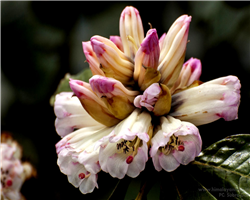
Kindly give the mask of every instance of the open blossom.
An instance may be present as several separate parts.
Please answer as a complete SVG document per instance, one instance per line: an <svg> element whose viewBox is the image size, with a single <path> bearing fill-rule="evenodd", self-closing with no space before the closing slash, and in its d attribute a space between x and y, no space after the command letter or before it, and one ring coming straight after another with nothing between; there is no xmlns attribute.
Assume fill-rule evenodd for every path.
<svg viewBox="0 0 250 200"><path fill-rule="evenodd" d="M33 176L35 176L35 171L31 164L27 162L21 162L22 152L21 146L15 141L14 141L10 135L6 133L2 133L1 138L0 150L1 152L0 160L1 170L1 183L0 187L1 195L1 199L7 200L18 200L25 199L21 193L20 192L22 186L25 180Z"/></svg>
<svg viewBox="0 0 250 200"><path fill-rule="evenodd" d="M147 142L149 141L149 137L152 133L151 117L149 113L144 112L140 113L141 112L138 108L132 112L130 116L118 124L110 134L100 140L98 146L100 146L100 150L99 157L100 163L102 170L111 174L111 176L119 178L123 178L126 174L131 177L137 177L141 171L144 170L146 162L148 159L148 149Z"/></svg>
<svg viewBox="0 0 250 200"><path fill-rule="evenodd" d="M70 183L79 188L83 194L92 192L97 185L97 176L100 170L108 173L112 176L120 179L127 175L131 177L136 177L143 171L150 155L156 170L174 171L180 164L186 165L195 159L201 151L202 143L198 128L196 126L209 123L222 118L227 121L237 119L240 100L240 82L236 76L227 76L203 83L199 80L201 73L201 61L195 58L191 58L184 63L189 27L191 20L191 16L183 15L177 18L167 33L158 38L157 30L151 27L144 37L144 32L141 19L138 10L128 5L122 12L120 18L120 36L110 36L110 39L97 35L93 36L90 40L82 43L84 53L93 75L89 82L71 79L69 83L73 93L63 93L57 95L54 108L57 118L55 124L57 133L63 138L56 145L60 170L67 175Z"/></svg>
<svg viewBox="0 0 250 200"><path fill-rule="evenodd" d="M58 160L57 163L60 168L61 172L67 175L70 183L79 188L82 193L85 194L93 191L95 187L98 188L97 179L97 174L101 169L99 163L99 154L98 150L95 150L94 147L96 142L108 134L113 128L104 127L100 129L99 127L86 127L81 129L80 129L69 134L56 144L56 148L58 156Z"/></svg>
<svg viewBox="0 0 250 200"><path fill-rule="evenodd" d="M160 121L160 125L155 129L155 134L151 141L152 145L150 151L150 155L152 158L155 167L158 172L163 169L167 171L172 171L176 169L180 164L186 165L192 161L193 161L196 156L198 156L201 151L202 144L200 135L197 127L192 124L188 122L181 121L170 116L165 117L161 117Z"/></svg>

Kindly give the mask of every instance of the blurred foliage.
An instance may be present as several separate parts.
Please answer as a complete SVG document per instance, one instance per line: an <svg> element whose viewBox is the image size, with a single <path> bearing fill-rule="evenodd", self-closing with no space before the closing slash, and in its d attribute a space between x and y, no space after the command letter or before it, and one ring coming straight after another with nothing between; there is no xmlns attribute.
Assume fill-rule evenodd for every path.
<svg viewBox="0 0 250 200"><path fill-rule="evenodd" d="M72 91L69 85L69 81L70 79L81 80L87 82L91 78L92 74L91 70L90 69L86 69L76 75L70 75L68 72L65 76L60 82L54 94L51 96L50 101L50 105L53 106L54 104L56 94L58 94L62 92L67 92Z"/></svg>

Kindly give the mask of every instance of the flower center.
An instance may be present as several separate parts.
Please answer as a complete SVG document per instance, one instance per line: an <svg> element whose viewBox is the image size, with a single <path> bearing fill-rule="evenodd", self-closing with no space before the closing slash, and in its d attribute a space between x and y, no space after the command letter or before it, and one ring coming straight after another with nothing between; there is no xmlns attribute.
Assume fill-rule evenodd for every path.
<svg viewBox="0 0 250 200"><path fill-rule="evenodd" d="M135 139L131 141L125 140L123 140L119 143L117 143L117 147L118 153L123 153L128 155L127 160L126 158L126 163L128 164L132 163L133 160L135 155L137 154L137 149L142 145L141 138L140 140L137 136Z"/></svg>
<svg viewBox="0 0 250 200"><path fill-rule="evenodd" d="M12 185L12 181L9 176L9 170L4 170L2 167L1 169L1 183L3 187L3 188L8 187L10 187Z"/></svg>
<svg viewBox="0 0 250 200"><path fill-rule="evenodd" d="M161 148L162 152L166 155L170 154L173 150L184 151L185 149L184 144L179 138L174 136L175 135L172 135L169 140L169 141L165 146Z"/></svg>

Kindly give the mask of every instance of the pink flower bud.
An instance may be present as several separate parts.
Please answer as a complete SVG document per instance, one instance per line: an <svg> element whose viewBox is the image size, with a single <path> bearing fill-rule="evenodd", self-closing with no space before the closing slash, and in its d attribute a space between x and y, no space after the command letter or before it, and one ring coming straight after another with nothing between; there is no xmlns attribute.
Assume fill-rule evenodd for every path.
<svg viewBox="0 0 250 200"><path fill-rule="evenodd" d="M71 88L80 101L85 110L98 122L107 126L112 126L118 123L120 120L115 117L109 110L106 105L92 90L90 84L87 83L79 80L75 80L71 79L69 83Z"/></svg>
<svg viewBox="0 0 250 200"><path fill-rule="evenodd" d="M124 51L123 48L121 38L118 36L110 36L110 40L123 52Z"/></svg>
<svg viewBox="0 0 250 200"><path fill-rule="evenodd" d="M86 42L82 42L83 51L85 55L86 59L89 64L89 66L91 70L93 75L101 75L105 76L105 75L101 69L100 68L100 64L95 53L92 48L90 41Z"/></svg>
<svg viewBox="0 0 250 200"><path fill-rule="evenodd" d="M109 40L99 36L95 36L91 38L91 43L93 50L97 56L98 60L99 61L101 70L103 71L106 77L109 77L114 78L120 81L124 84L126 85L131 83L133 74L134 67L133 62L118 49L114 43Z"/></svg>
<svg viewBox="0 0 250 200"><path fill-rule="evenodd" d="M148 67L150 68L157 69L159 60L160 50L159 46L158 37L156 29L150 29L147 33L147 34L141 45L136 54L135 59L135 64L134 79L137 80L138 80L139 77L139 86L143 79L144 79L145 73L145 68L143 67Z"/></svg>
<svg viewBox="0 0 250 200"><path fill-rule="evenodd" d="M187 42L189 27L189 25L191 21L191 16L183 15L177 19L170 28L168 32L163 41L161 41L161 50L158 69L161 73L162 74L161 81L162 83L167 85L170 89L171 88L177 79L181 70L184 61Z"/></svg>
<svg viewBox="0 0 250 200"><path fill-rule="evenodd" d="M109 78L96 75L97 76L93 76L90 80L90 84L92 88L92 89L99 98L104 102L108 109L115 117L119 119L123 119L129 115L134 109L133 103L135 96L139 94L139 92L137 91L131 91L125 88L122 83L112 78Z"/></svg>
<svg viewBox="0 0 250 200"><path fill-rule="evenodd" d="M184 63L182 69L178 78L174 85L171 89L171 93L173 94L176 90L181 88L190 86L194 81L199 80L201 73L202 68L201 61L198 59L194 58L190 58L187 62Z"/></svg>
<svg viewBox="0 0 250 200"><path fill-rule="evenodd" d="M120 34L124 50L124 53L128 56L133 59L144 37L144 32L142 22L139 13L137 9L131 6L127 6L122 12L120 18L120 24L119 22L120 28ZM130 39L127 38L129 37Z"/></svg>

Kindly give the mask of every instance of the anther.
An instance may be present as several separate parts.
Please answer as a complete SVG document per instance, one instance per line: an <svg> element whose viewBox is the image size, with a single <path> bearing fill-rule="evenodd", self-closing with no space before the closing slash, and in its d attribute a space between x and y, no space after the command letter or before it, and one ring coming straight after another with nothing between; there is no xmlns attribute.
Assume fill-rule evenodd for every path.
<svg viewBox="0 0 250 200"><path fill-rule="evenodd" d="M126 145L124 149L123 148L125 155L128 151L129 153L129 147L127 146Z"/></svg>
<svg viewBox="0 0 250 200"><path fill-rule="evenodd" d="M135 41L133 37L129 35L127 37L128 41L130 41L134 46L136 50L138 50L138 46L137 46Z"/></svg>

